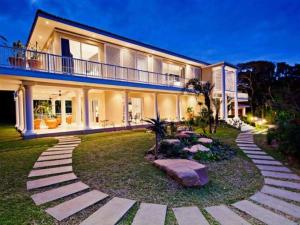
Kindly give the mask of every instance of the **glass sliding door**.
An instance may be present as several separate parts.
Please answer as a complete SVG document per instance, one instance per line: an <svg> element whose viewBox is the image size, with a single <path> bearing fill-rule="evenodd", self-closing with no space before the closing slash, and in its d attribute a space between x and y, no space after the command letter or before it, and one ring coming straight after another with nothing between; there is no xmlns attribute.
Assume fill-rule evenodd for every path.
<svg viewBox="0 0 300 225"><path fill-rule="evenodd" d="M137 55L136 62L137 70L139 70L138 73L138 80L142 82L148 82L148 73L144 71L148 71L148 69L147 56L141 55Z"/></svg>
<svg viewBox="0 0 300 225"><path fill-rule="evenodd" d="M129 119L132 123L136 123L136 124L141 122L142 118L142 98L130 98L128 110L129 112Z"/></svg>

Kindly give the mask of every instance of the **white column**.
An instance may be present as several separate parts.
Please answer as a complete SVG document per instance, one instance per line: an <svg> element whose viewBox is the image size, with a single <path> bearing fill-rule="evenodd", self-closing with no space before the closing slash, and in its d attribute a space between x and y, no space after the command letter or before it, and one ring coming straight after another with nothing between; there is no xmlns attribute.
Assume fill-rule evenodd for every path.
<svg viewBox="0 0 300 225"><path fill-rule="evenodd" d="M89 104L89 89L87 88L83 88L83 92L84 108L84 129L88 130L89 128L90 130L90 120L89 107L90 109Z"/></svg>
<svg viewBox="0 0 300 225"><path fill-rule="evenodd" d="M223 65L222 68L222 119L227 119L227 104L226 87L226 76L225 65Z"/></svg>
<svg viewBox="0 0 300 225"><path fill-rule="evenodd" d="M19 104L18 100L19 102L18 94L19 94L17 90L15 93L15 99L14 97L15 103L15 108L16 118L16 122L15 126L18 130L20 125L19 122Z"/></svg>
<svg viewBox="0 0 300 225"><path fill-rule="evenodd" d="M180 106L180 95L177 95L176 98L176 117L177 121L180 121L181 117Z"/></svg>
<svg viewBox="0 0 300 225"><path fill-rule="evenodd" d="M129 119L128 104L128 92L126 89L124 92L124 105L125 103L124 108L124 109L125 119L124 117L125 126L129 126Z"/></svg>
<svg viewBox="0 0 300 225"><path fill-rule="evenodd" d="M52 114L55 115L56 115L55 102L55 100L53 99L51 99L51 106Z"/></svg>
<svg viewBox="0 0 300 225"><path fill-rule="evenodd" d="M66 125L66 106L64 97L62 97L61 100L61 125L64 126Z"/></svg>
<svg viewBox="0 0 300 225"><path fill-rule="evenodd" d="M24 95L24 90L19 90L18 95L18 102L19 106L18 104L19 112L18 111L19 115L19 130L22 131L25 129L25 124L24 120L25 116L25 112L24 107L25 109L24 98L25 100Z"/></svg>
<svg viewBox="0 0 300 225"><path fill-rule="evenodd" d="M25 111L26 117L25 122L26 126L24 136L29 136L34 134L33 127L33 107L32 90L32 85L28 84L23 86L25 87Z"/></svg>
<svg viewBox="0 0 300 225"><path fill-rule="evenodd" d="M154 118L156 118L159 112L158 107L158 94L156 93L154 93L154 114L155 112Z"/></svg>
<svg viewBox="0 0 300 225"><path fill-rule="evenodd" d="M238 78L237 69L235 72L235 89L234 104L234 110L235 108L234 114L235 118L238 118Z"/></svg>
<svg viewBox="0 0 300 225"><path fill-rule="evenodd" d="M78 91L76 95L76 107L77 105L76 114L76 122L79 127L82 123L81 116L82 118L81 112L82 108L81 93Z"/></svg>

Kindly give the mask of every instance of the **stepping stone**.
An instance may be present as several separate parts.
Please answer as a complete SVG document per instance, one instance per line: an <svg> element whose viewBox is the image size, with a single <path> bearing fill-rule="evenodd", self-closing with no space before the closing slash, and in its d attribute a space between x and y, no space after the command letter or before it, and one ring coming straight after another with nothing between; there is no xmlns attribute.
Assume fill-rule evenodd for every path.
<svg viewBox="0 0 300 225"><path fill-rule="evenodd" d="M87 189L89 188L89 186L79 181L75 183L67 185L57 188L53 189L43 192L32 195L31 197L37 206L45 203L59 199L73 194Z"/></svg>
<svg viewBox="0 0 300 225"><path fill-rule="evenodd" d="M266 185L265 184L261 190L261 192L278 197L285 199L291 200L293 201L300 202L300 193L298 193L281 189L273 187Z"/></svg>
<svg viewBox="0 0 300 225"><path fill-rule="evenodd" d="M244 147L239 146L239 148L241 148L243 150L251 150L262 151L260 148L256 147L248 147L244 146Z"/></svg>
<svg viewBox="0 0 300 225"><path fill-rule="evenodd" d="M60 143L54 146L55 147L76 147L79 145L77 144L68 144Z"/></svg>
<svg viewBox="0 0 300 225"><path fill-rule="evenodd" d="M298 175L287 173L274 172L270 171L264 171L262 170L261 172L263 176L277 178L287 179L296 180L300 180L300 177Z"/></svg>
<svg viewBox="0 0 300 225"><path fill-rule="evenodd" d="M45 211L59 221L61 221L66 218L88 207L93 205L98 202L108 197L108 195L96 190L95 190L88 192L72 199L64 202L51 208L46 209ZM98 223L99 225L99 220Z"/></svg>
<svg viewBox="0 0 300 225"><path fill-rule="evenodd" d="M265 152L261 151L254 151L250 150L247 150L243 151L244 153L249 154L262 155L267 155Z"/></svg>
<svg viewBox="0 0 300 225"><path fill-rule="evenodd" d="M270 160L274 160L274 158L270 156L266 155L259 155L247 154L248 157L252 159L257 159Z"/></svg>
<svg viewBox="0 0 300 225"><path fill-rule="evenodd" d="M289 188L294 189L300 190L300 183L294 183L294 182L278 180L270 178L265 178L264 180L265 184L281 187Z"/></svg>
<svg viewBox="0 0 300 225"><path fill-rule="evenodd" d="M296 225L297 223L287 219L286 218L271 211L266 209L247 200L243 200L233 204L233 206L244 212L261 221L269 225Z"/></svg>
<svg viewBox="0 0 300 225"><path fill-rule="evenodd" d="M59 167L56 167L52 168L42 169L32 170L28 176L28 177L32 177L48 175L63 173L72 172L73 170L72 171L72 166L63 166Z"/></svg>
<svg viewBox="0 0 300 225"><path fill-rule="evenodd" d="M279 161L271 160L259 160L253 159L252 161L256 164L272 165L282 165Z"/></svg>
<svg viewBox="0 0 300 225"><path fill-rule="evenodd" d="M98 225L101 220L101 225L114 225L118 223L118 222L127 212L135 203L135 202L136 201L127 199L115 197L95 212L80 224L81 225Z"/></svg>
<svg viewBox="0 0 300 225"><path fill-rule="evenodd" d="M74 151L72 150L63 150L61 151L52 151L48 152L46 151L41 154L42 156L53 155L68 154L70 154Z"/></svg>
<svg viewBox="0 0 300 225"><path fill-rule="evenodd" d="M145 203L141 203L141 204L134 218L132 225L164 225L165 223L165 219L166 215L167 207L166 205L153 204Z"/></svg>
<svg viewBox="0 0 300 225"><path fill-rule="evenodd" d="M78 145L82 142L80 141L65 141L61 142L61 141L56 145L60 145L58 146L63 145Z"/></svg>
<svg viewBox="0 0 300 225"><path fill-rule="evenodd" d="M61 160L45 161L40 162L36 162L33 167L34 168L40 168L45 167L58 166L63 165L70 164L72 163L72 159L63 159Z"/></svg>
<svg viewBox="0 0 300 225"><path fill-rule="evenodd" d="M27 181L27 190L31 190L34 189L48 186L73 180L77 179L77 176L73 173L70 173L66 174L60 175L48 177L47 178L43 178L31 181Z"/></svg>
<svg viewBox="0 0 300 225"><path fill-rule="evenodd" d="M236 140L236 143L241 144L254 144L254 142L250 140Z"/></svg>
<svg viewBox="0 0 300 225"><path fill-rule="evenodd" d="M243 147L259 147L255 144L238 144L238 146Z"/></svg>
<svg viewBox="0 0 300 225"><path fill-rule="evenodd" d="M258 169L263 170L273 171L284 172L292 172L291 170L286 167L280 166L276 166L260 165L256 165Z"/></svg>
<svg viewBox="0 0 300 225"><path fill-rule="evenodd" d="M209 225L209 224L206 219L201 212L198 207L183 207L179 208L173 208L173 211L175 215L178 225Z"/></svg>
<svg viewBox="0 0 300 225"><path fill-rule="evenodd" d="M205 208L206 211L218 222L222 225L250 225L250 224L237 214L224 205L220 205L218 206L214 206Z"/></svg>
<svg viewBox="0 0 300 225"><path fill-rule="evenodd" d="M72 147L67 147L61 148L57 147L53 148L55 147L51 148L50 148L45 151L47 152L58 151L73 150L76 148Z"/></svg>
<svg viewBox="0 0 300 225"><path fill-rule="evenodd" d="M47 161L52 160L63 159L72 158L72 154L62 154L62 155L46 156L40 156L37 161Z"/></svg>
<svg viewBox="0 0 300 225"><path fill-rule="evenodd" d="M284 201L265 194L259 192L254 195L250 197L250 199L259 203L267 206L276 210L278 210L292 216L296 218L300 218L300 207L290 203Z"/></svg>

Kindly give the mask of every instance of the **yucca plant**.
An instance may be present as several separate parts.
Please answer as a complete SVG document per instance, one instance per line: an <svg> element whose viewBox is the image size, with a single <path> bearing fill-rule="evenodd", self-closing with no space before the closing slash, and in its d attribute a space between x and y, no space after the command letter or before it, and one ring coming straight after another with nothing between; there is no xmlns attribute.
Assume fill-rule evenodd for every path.
<svg viewBox="0 0 300 225"><path fill-rule="evenodd" d="M147 129L153 131L155 135L155 145L154 154L156 160L158 157L158 153L159 143L161 139L165 137L166 131L166 121L161 119L159 114L157 114L156 118L152 118L144 120L144 121L148 123L149 125L147 128Z"/></svg>

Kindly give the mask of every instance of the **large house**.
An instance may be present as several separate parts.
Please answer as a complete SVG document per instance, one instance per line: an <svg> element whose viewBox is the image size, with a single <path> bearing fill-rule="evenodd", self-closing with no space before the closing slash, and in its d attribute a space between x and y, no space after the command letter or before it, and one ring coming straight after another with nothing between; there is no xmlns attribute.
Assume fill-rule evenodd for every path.
<svg viewBox="0 0 300 225"><path fill-rule="evenodd" d="M56 16L39 10L36 14L25 49L6 47L2 46L0 53L0 90L15 90L16 127L26 137L32 137L58 134L90 132L114 128L124 129L128 127L141 126L144 118L155 117L158 112L162 118L172 121L177 121L187 118L187 109L198 112L200 106L196 101L203 101L184 88L187 81L192 78L198 78L204 82L208 81L214 84L213 97L221 100L220 118L225 119L230 115L237 117L239 112L238 108L239 94L237 90L237 74L235 66L222 62L215 64L211 64L156 47ZM241 96L245 101L246 96Z"/></svg>

